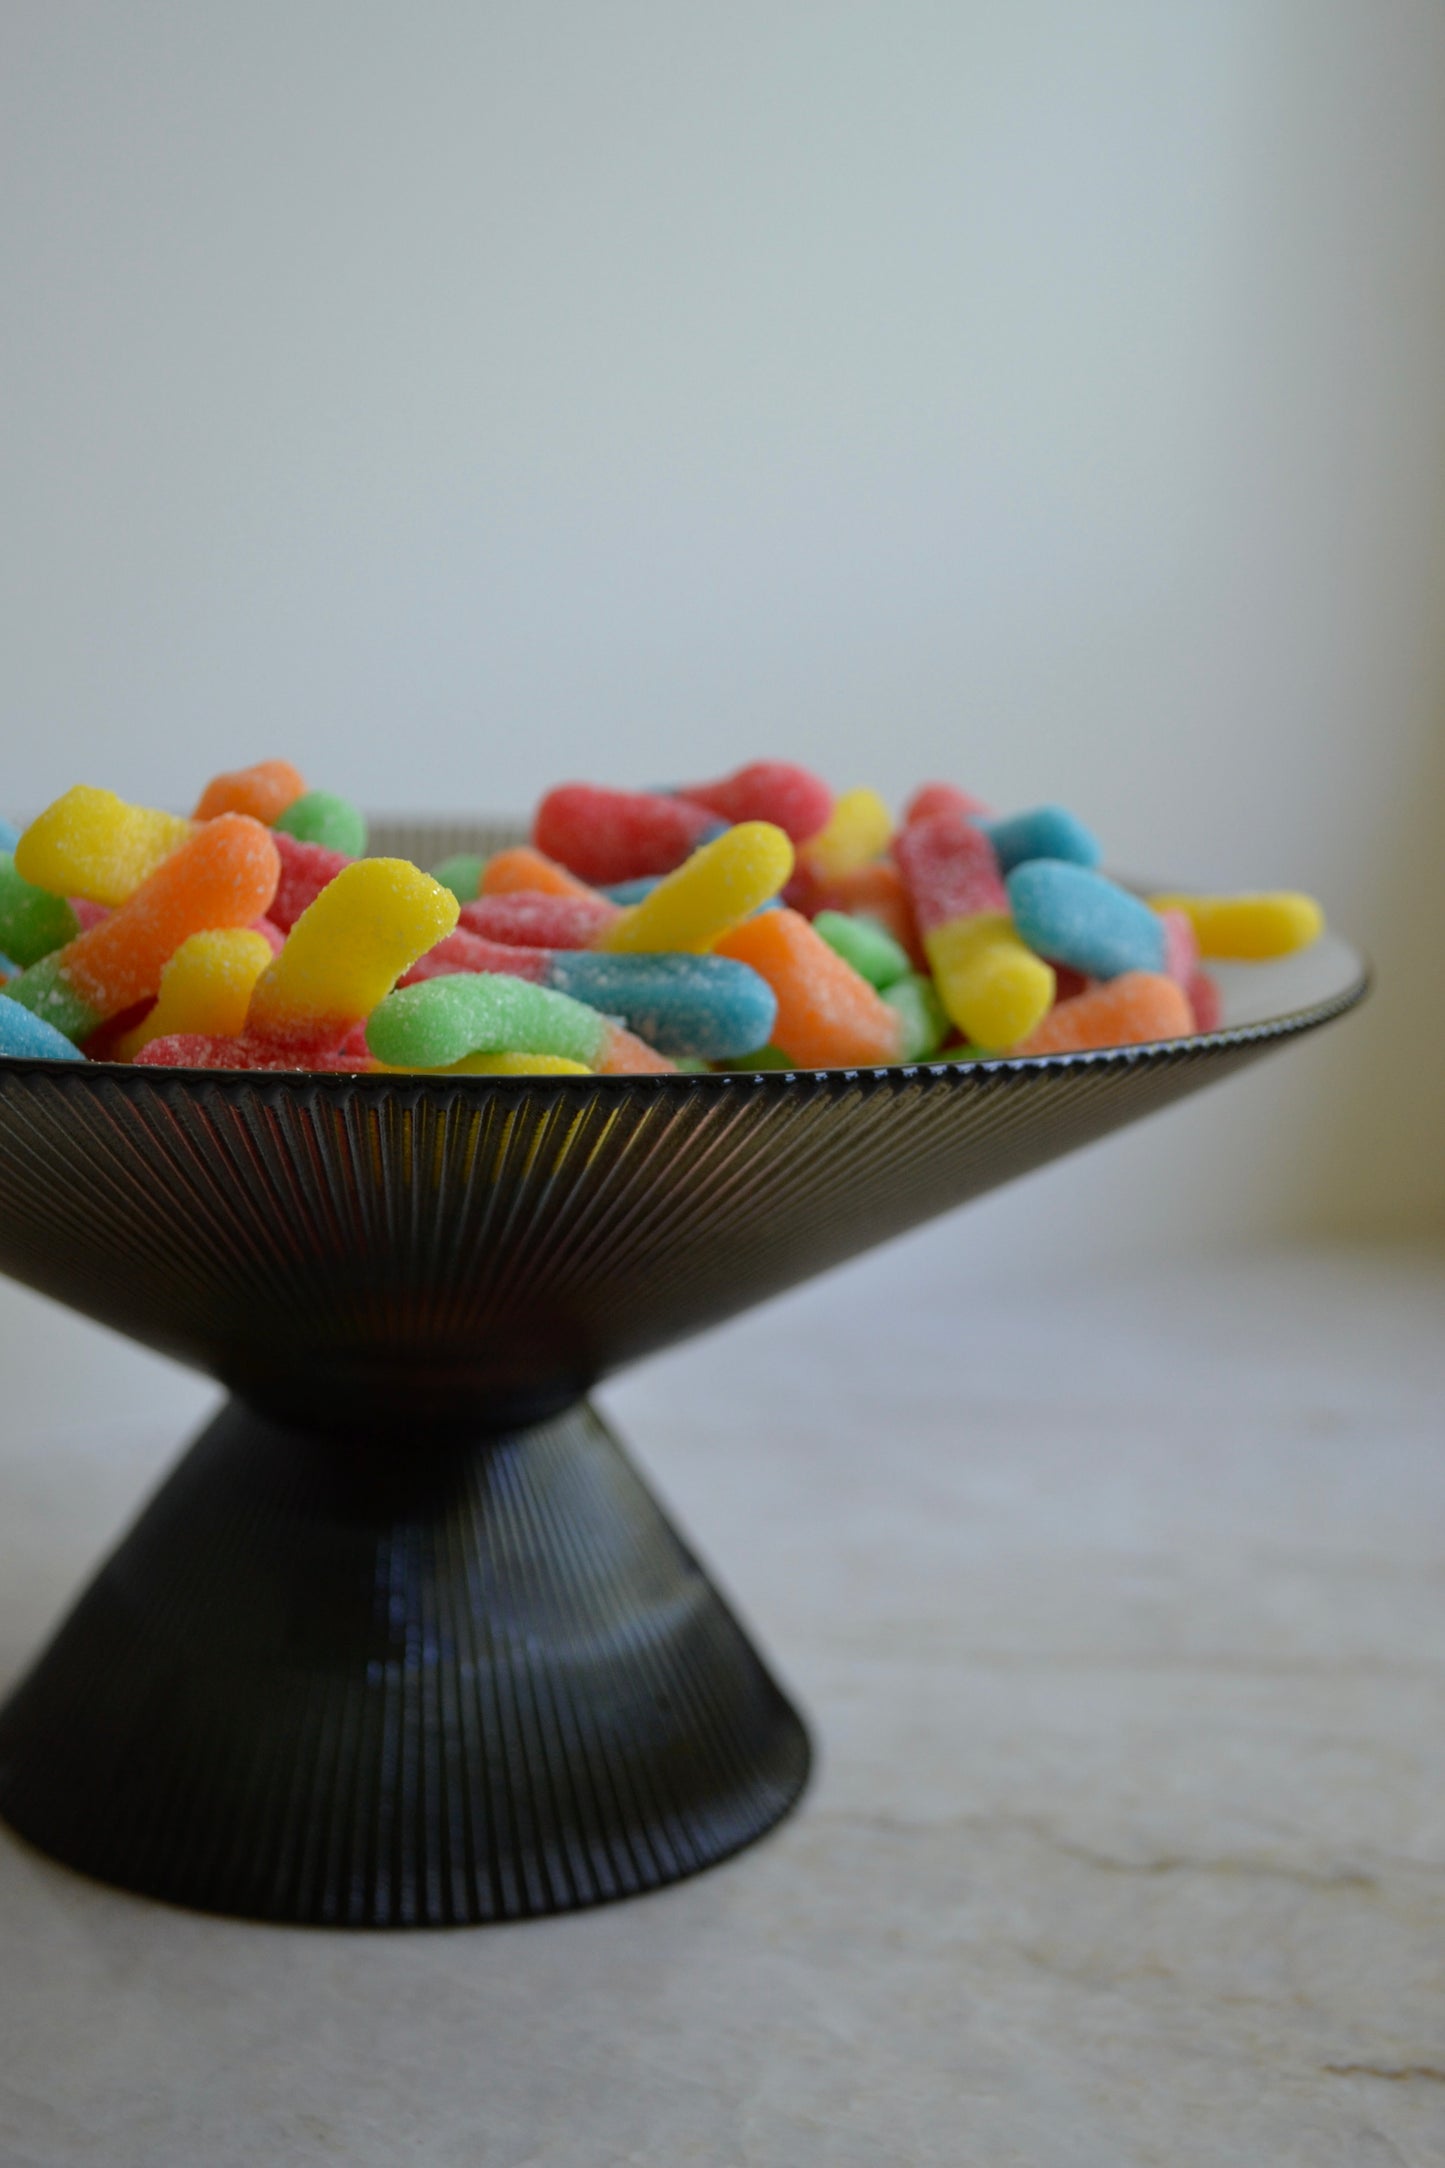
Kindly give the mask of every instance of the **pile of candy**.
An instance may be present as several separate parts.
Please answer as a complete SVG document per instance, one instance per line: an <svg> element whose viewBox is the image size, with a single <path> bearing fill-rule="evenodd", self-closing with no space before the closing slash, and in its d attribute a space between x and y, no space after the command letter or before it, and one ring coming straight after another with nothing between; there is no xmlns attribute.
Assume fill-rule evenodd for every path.
<svg viewBox="0 0 1445 2168"><path fill-rule="evenodd" d="M510 1074L854 1067L1093 1049L1164 1040L1218 1027L1219 995L1201 960L1272 958L1313 941L1323 923L1317 905L1299 894L1140 897L1103 875L1096 838L1071 815L1052 805L1001 820L953 785L926 784L898 822L869 788L834 795L814 774L786 762L757 762L715 783L639 793L567 784L541 800L529 845L447 861L428 873L399 858L367 858L364 818L336 794L310 789L289 762L270 761L213 779L189 819L128 804L104 789L74 787L21 832L0 831L0 1054L202 1068Z"/></svg>

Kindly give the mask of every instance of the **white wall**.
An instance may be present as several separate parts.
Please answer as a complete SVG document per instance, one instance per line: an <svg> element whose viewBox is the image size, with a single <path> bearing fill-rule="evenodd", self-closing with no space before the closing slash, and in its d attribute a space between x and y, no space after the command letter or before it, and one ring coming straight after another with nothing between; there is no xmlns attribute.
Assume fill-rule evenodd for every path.
<svg viewBox="0 0 1445 2168"><path fill-rule="evenodd" d="M952 774L1005 805L1056 795L1102 827L1117 863L1186 876L1308 885L1379 957L1387 983L1367 1019L976 1213L965 1246L994 1270L1098 1247L1137 1252L1322 1227L1422 1230L1445 1219L1438 1076L1445 1039L1427 881L1445 808L1445 9L1438 0L866 0L466 0L10 1L0 15L0 488L0 798L21 813L83 776L142 799L184 801L211 769L278 751L372 805L520 808L560 775L657 781L784 751L897 794L928 772ZM0 1328L20 1337L31 1307L6 1293Z"/></svg>

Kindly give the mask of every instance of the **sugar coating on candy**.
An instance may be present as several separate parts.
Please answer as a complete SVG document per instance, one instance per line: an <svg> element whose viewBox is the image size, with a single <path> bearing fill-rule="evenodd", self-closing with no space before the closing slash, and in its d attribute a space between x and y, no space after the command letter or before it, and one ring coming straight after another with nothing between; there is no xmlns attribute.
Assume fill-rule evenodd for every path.
<svg viewBox="0 0 1445 2168"><path fill-rule="evenodd" d="M352 802L333 792L314 790L303 793L286 806L273 823L275 828L296 838L351 857L361 856L367 848L367 825L364 815Z"/></svg>
<svg viewBox="0 0 1445 2168"><path fill-rule="evenodd" d="M834 810L834 796L828 785L805 768L787 762L761 761L751 763L712 783L684 786L675 794L701 806L729 824L758 820L778 826L797 845L824 830Z"/></svg>
<svg viewBox="0 0 1445 2168"><path fill-rule="evenodd" d="M724 1060L765 1043L773 1028L778 1005L771 987L750 966L729 957L676 953L624 956L589 952L559 952L552 957L549 984L607 1014L622 1018L629 1029L666 1055Z"/></svg>
<svg viewBox="0 0 1445 2168"><path fill-rule="evenodd" d="M196 805L194 818L207 821L225 813L244 813L270 827L284 811L307 790L303 776L291 763L277 758L218 775L208 783Z"/></svg>
<svg viewBox="0 0 1445 2168"><path fill-rule="evenodd" d="M1159 913L1108 878L1085 867L1054 860L1031 860L1010 872L1005 886L1018 935L1037 953L1069 964L1093 978L1108 979L1130 972L1162 973L1166 954L1166 932Z"/></svg>
<svg viewBox="0 0 1445 2168"><path fill-rule="evenodd" d="M162 970L157 1000L144 1021L118 1041L115 1058L130 1060L153 1039L184 1034L230 1038L242 1032L254 986L275 953L266 936L250 928L207 929L186 937Z"/></svg>
<svg viewBox="0 0 1445 2168"><path fill-rule="evenodd" d="M771 1039L803 1068L882 1065L898 1059L903 1040L902 1019L844 959L836 954L801 914L784 909L747 919L719 942L719 953L749 964L773 988L778 1007Z"/></svg>
<svg viewBox="0 0 1445 2168"><path fill-rule="evenodd" d="M979 824L993 845L1000 866L1005 874L1034 859L1056 860L1091 868L1099 865L1103 848L1094 834L1062 806L1046 805L1002 819L984 819Z"/></svg>
<svg viewBox="0 0 1445 2168"><path fill-rule="evenodd" d="M457 853L447 857L431 868L432 875L441 885L450 889L461 904L478 898L481 891L481 882L486 860L481 854Z"/></svg>
<svg viewBox="0 0 1445 2168"><path fill-rule="evenodd" d="M155 809L131 805L109 790L78 784L58 798L27 827L15 848L15 865L23 878L59 896L78 896L95 903L115 907L128 899L171 853L192 835L193 822Z"/></svg>
<svg viewBox="0 0 1445 2168"><path fill-rule="evenodd" d="M245 815L224 815L195 829L123 906L10 984L10 993L71 1037L84 1038L108 1017L157 993L165 963L190 933L208 928L246 925L267 911L275 892L280 862L270 832Z"/></svg>
<svg viewBox="0 0 1445 2168"><path fill-rule="evenodd" d="M83 1060L83 1055L71 1039L18 1002L0 992L0 1054L15 1057L67 1060Z"/></svg>
<svg viewBox="0 0 1445 2168"><path fill-rule="evenodd" d="M1150 898L1156 911L1179 910L1186 914L1193 927L1203 959L1261 961L1280 957L1310 945L1323 932L1324 916L1319 904L1311 897L1296 892L1280 891L1230 895L1165 894Z"/></svg>
<svg viewBox="0 0 1445 2168"><path fill-rule="evenodd" d="M829 910L818 912L812 922L818 934L864 978L880 992L910 973L910 960L907 950L890 936L882 926L867 918Z"/></svg>
<svg viewBox="0 0 1445 2168"><path fill-rule="evenodd" d="M908 1063L928 1059L942 1047L950 1033L951 1023L931 976L919 973L910 973L891 982L882 994L883 1001L899 1016L902 1029L900 1059Z"/></svg>
<svg viewBox="0 0 1445 2168"><path fill-rule="evenodd" d="M595 1058L594 1066L597 1073L605 1075L626 1075L660 1073L675 1073L678 1065L669 1057L659 1052L641 1038L614 1023L609 1029L601 1051Z"/></svg>
<svg viewBox="0 0 1445 2168"><path fill-rule="evenodd" d="M461 906L460 923L463 928L493 942L548 949L580 949L588 947L620 915L619 907L601 896L559 896L533 891L483 897Z"/></svg>
<svg viewBox="0 0 1445 2168"><path fill-rule="evenodd" d="M334 1030L339 1034L370 1014L408 968L456 926L459 908L454 896L409 861L376 857L350 863L325 887L292 928L284 949L269 965L255 986L246 1023L251 1034L284 1042L311 1039Z"/></svg>
<svg viewBox="0 0 1445 2168"><path fill-rule="evenodd" d="M1052 967L1023 944L1007 912L979 912L935 926L924 934L924 944L939 994L947 1014L969 1041L988 1049L1004 1049L1034 1030L1047 1014L1054 1000L1056 983Z"/></svg>
<svg viewBox="0 0 1445 2168"><path fill-rule="evenodd" d="M1009 910L1008 898L993 846L977 825L956 810L945 809L914 821L899 832L892 848L924 940L932 929L959 919Z"/></svg>
<svg viewBox="0 0 1445 2168"><path fill-rule="evenodd" d="M1017 1055L1100 1050L1188 1036L1194 1029L1193 1013L1184 990L1162 973L1127 973L1057 1006L1028 1037L1010 1049Z"/></svg>
<svg viewBox="0 0 1445 2168"><path fill-rule="evenodd" d="M902 824L907 826L941 812L950 812L968 819L979 820L990 817L990 809L985 802L951 783L935 781L923 784L912 794L905 807Z"/></svg>
<svg viewBox="0 0 1445 2168"><path fill-rule="evenodd" d="M180 1067L219 1070L298 1072L317 1070L351 1074L363 1072L374 1066L366 1055L358 1056L351 1047L305 1042L289 1045L245 1035L216 1038L199 1034L178 1034L149 1041L135 1057L135 1066Z"/></svg>
<svg viewBox="0 0 1445 2168"><path fill-rule="evenodd" d="M590 1007L559 993L504 974L442 976L392 992L372 1011L365 1034L371 1054L389 1066L429 1069L445 1068L473 1052L550 1052L594 1068L608 1037L609 1021Z"/></svg>
<svg viewBox="0 0 1445 2168"><path fill-rule="evenodd" d="M522 977L539 984L547 983L551 972L552 952L488 941L460 926L417 959L398 980L399 986L420 983L428 979L461 973L496 972Z"/></svg>
<svg viewBox="0 0 1445 2168"><path fill-rule="evenodd" d="M793 870L793 846L782 830L766 822L745 822L698 849L638 903L619 912L598 938L598 946L609 953L702 952L712 947L720 937L778 894Z"/></svg>
<svg viewBox="0 0 1445 2168"><path fill-rule="evenodd" d="M480 892L483 897L520 892L533 892L590 899L597 891L542 851L524 845L511 847L496 854L487 862L483 873Z"/></svg>
<svg viewBox="0 0 1445 2168"><path fill-rule="evenodd" d="M536 847L593 886L653 873L668 873L681 864L715 827L715 817L707 808L676 797L658 794L616 791L585 784L567 784L548 793L539 804L531 838Z"/></svg>
<svg viewBox="0 0 1445 2168"><path fill-rule="evenodd" d="M876 791L862 786L845 792L837 799L826 826L808 842L800 855L809 871L824 881L846 874L877 858L888 846L895 828L889 808Z"/></svg>
<svg viewBox="0 0 1445 2168"><path fill-rule="evenodd" d="M75 910L62 894L54 894L22 877L9 850L0 850L0 949L12 960L14 967L23 969L72 941L81 930Z"/></svg>
<svg viewBox="0 0 1445 2168"><path fill-rule="evenodd" d="M280 866L277 890L268 915L282 933L287 933L329 883L353 861L347 855L292 837L280 829L272 831Z"/></svg>

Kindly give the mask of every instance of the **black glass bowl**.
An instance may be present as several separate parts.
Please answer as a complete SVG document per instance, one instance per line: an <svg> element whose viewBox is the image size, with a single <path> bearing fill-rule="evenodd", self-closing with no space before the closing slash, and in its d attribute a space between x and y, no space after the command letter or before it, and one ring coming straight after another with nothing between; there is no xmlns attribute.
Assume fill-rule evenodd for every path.
<svg viewBox="0 0 1445 2168"><path fill-rule="evenodd" d="M769 1829L801 1793L810 1760L806 1733L719 1594L583 1396L613 1370L1231 1072L1348 1010L1366 990L1361 960L1333 936L1286 963L1225 972L1227 1026L1207 1037L1101 1054L867 1072L519 1079L209 1073L0 1059L0 1269L218 1380L232 1396L164 1485L0 1714L0 1815L53 1856L122 1886L209 1910L278 1920L363 1925L478 1922L560 1911L663 1885L724 1857ZM502 839L473 824L389 823L372 846L428 862Z"/></svg>

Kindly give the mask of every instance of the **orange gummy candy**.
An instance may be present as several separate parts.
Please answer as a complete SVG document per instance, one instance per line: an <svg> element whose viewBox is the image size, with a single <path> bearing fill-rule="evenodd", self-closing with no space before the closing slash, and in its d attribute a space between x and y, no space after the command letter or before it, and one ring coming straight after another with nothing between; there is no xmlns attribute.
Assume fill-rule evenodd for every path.
<svg viewBox="0 0 1445 2168"><path fill-rule="evenodd" d="M483 872L480 891L483 896L494 896L527 891L591 900L597 900L598 891L579 879L555 861L530 845L521 845L501 851L489 860Z"/></svg>
<svg viewBox="0 0 1445 2168"><path fill-rule="evenodd" d="M762 911L721 937L714 952L749 964L771 986L779 1002L772 1042L801 1067L862 1066L896 1061L901 1054L902 1024L898 1013L819 935L807 919L791 909Z"/></svg>
<svg viewBox="0 0 1445 2168"><path fill-rule="evenodd" d="M206 786L192 816L206 822L226 813L246 814L268 827L306 791L306 783L293 764L281 759L260 762L249 767L216 775Z"/></svg>
<svg viewBox="0 0 1445 2168"><path fill-rule="evenodd" d="M1095 1050L1165 1040L1192 1034L1196 1027L1187 994L1174 980L1157 973L1129 972L1056 1004L1033 1032L1009 1051L1016 1056Z"/></svg>
<svg viewBox="0 0 1445 2168"><path fill-rule="evenodd" d="M157 992L164 966L189 935L202 930L248 926L265 913L277 886L281 860L268 829L243 814L226 814L207 822L158 867L127 901L62 951L63 976L75 994L105 1018Z"/></svg>

